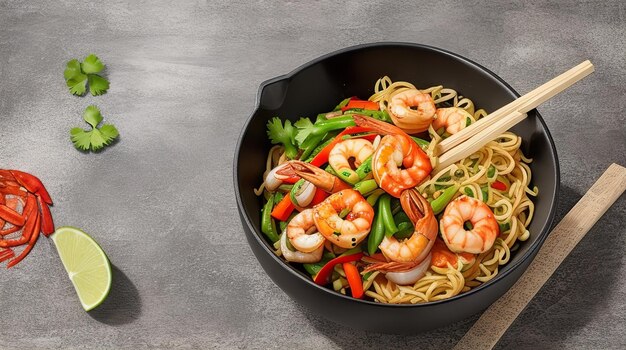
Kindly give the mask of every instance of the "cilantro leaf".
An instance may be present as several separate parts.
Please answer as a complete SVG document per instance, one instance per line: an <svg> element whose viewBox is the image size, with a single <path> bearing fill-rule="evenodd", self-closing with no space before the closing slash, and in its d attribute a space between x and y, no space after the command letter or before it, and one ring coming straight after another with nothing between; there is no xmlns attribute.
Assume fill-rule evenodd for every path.
<svg viewBox="0 0 626 350"><path fill-rule="evenodd" d="M64 72L64 76L66 81L66 85L69 87L71 93L75 95L82 95L86 92L87 75L83 74L80 67L80 64L76 59L68 61Z"/></svg>
<svg viewBox="0 0 626 350"><path fill-rule="evenodd" d="M302 146L306 139L315 128L314 124L311 122L309 118L299 118L301 119L294 123L294 125L298 128L298 132L295 138L296 142L297 140L298 145Z"/></svg>
<svg viewBox="0 0 626 350"><path fill-rule="evenodd" d="M90 74L88 75L88 79L91 95L96 96L101 95L107 91L109 87L109 83L107 80L96 74Z"/></svg>
<svg viewBox="0 0 626 350"><path fill-rule="evenodd" d="M86 108L83 114L83 119L93 128L88 131L77 127L70 129L70 138L76 148L83 151L88 151L90 148L93 152L99 150L108 145L120 135L117 130L112 124L106 124L99 128L97 126L103 119L99 109L96 106L92 105Z"/></svg>
<svg viewBox="0 0 626 350"><path fill-rule="evenodd" d="M85 110L83 114L83 119L93 127L91 128L96 128L98 124L102 121L103 117L102 118L101 113L97 106L93 105L89 105Z"/></svg>
<svg viewBox="0 0 626 350"><path fill-rule="evenodd" d="M90 55L86 57L81 66L82 71L86 74L90 74L97 73L103 70L104 69L104 65L100 60L95 54L90 54Z"/></svg>
<svg viewBox="0 0 626 350"><path fill-rule="evenodd" d="M64 73L64 77L69 90L73 95L82 96L86 93L88 83L91 94L95 96L106 93L109 87L109 82L100 75L94 73L100 73L105 67L98 57L92 54L87 56L82 63L75 59L68 61Z"/></svg>
<svg viewBox="0 0 626 350"><path fill-rule="evenodd" d="M267 126L267 134L272 144L277 144L282 143L285 148L285 152L288 158L293 159L297 156L298 150L295 144L295 139L297 131L292 125L290 121L286 120L283 128L283 125L281 121L277 116L268 121Z"/></svg>

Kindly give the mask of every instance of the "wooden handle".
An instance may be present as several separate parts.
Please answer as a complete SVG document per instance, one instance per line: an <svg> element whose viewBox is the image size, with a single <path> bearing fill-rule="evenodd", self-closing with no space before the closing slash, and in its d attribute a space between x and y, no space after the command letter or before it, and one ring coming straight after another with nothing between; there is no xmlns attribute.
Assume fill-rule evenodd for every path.
<svg viewBox="0 0 626 350"><path fill-rule="evenodd" d="M549 235L536 257L522 276L509 291L488 308L453 349L492 349L504 333L539 290L578 243L599 219L626 189L626 168L616 164L612 164L570 211L565 216Z"/></svg>
<svg viewBox="0 0 626 350"><path fill-rule="evenodd" d="M438 145L435 154L440 156L462 143L473 136L483 131L490 125L503 118L506 118L514 112L526 113L557 94L561 92L594 71L593 65L587 60L551 80L481 119L444 140Z"/></svg>

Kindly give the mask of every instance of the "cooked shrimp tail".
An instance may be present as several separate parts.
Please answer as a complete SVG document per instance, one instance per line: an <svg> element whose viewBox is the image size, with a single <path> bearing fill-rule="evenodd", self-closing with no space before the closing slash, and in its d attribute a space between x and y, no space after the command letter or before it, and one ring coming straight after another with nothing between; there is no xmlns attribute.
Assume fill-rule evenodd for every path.
<svg viewBox="0 0 626 350"><path fill-rule="evenodd" d="M423 260L428 254L437 236L437 221L428 202L414 189L403 191L401 198L401 204L403 209L414 225L414 233L407 239L400 241L394 237L385 237L379 247L386 258L391 261L403 263L410 263L417 264Z"/></svg>
<svg viewBox="0 0 626 350"><path fill-rule="evenodd" d="M293 160L288 162L295 173L302 178L310 182L317 187L328 193L334 193L345 189L349 189L352 187L335 176L311 164L297 160Z"/></svg>

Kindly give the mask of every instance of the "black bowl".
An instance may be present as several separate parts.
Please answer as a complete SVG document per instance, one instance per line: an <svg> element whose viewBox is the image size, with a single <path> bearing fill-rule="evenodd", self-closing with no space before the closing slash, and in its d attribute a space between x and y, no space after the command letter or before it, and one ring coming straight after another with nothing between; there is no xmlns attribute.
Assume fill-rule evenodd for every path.
<svg viewBox="0 0 626 350"><path fill-rule="evenodd" d="M350 96L369 97L378 78L387 75L394 81L401 80L411 82L419 87L442 85L454 89L473 100L476 106L493 111L519 96L510 86L489 70L463 57L437 48L407 43L378 43L351 47L320 57L287 74L261 83L257 98L257 106L244 127L238 141L234 162L235 191L239 212L248 241L255 255L270 278L292 298L319 315L346 326L358 329L390 333L413 333L439 327L465 318L486 308L507 291L527 268L546 238L554 217L560 175L555 147L544 121L536 111L531 111L528 118L512 130L523 138L522 147L524 154L534 159L530 166L533 172L533 184L539 187L539 195L535 201L535 215L530 225L531 238L522 244L494 279L468 292L446 300L415 305L389 305L346 297L328 288L315 285L308 275L278 258L260 231L261 200L253 194L253 188L260 184L265 167L266 154L271 146L266 135L266 122L273 116L295 120L302 116L314 116L321 112L332 110L339 101Z"/></svg>

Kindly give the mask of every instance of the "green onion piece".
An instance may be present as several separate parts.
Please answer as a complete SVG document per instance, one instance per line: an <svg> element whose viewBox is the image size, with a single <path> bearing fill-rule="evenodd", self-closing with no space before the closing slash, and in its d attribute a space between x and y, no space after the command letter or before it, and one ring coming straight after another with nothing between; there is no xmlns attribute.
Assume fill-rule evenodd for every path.
<svg viewBox="0 0 626 350"><path fill-rule="evenodd" d="M359 177L360 181L361 180L367 176L372 170L371 166L372 156L370 156L360 165L359 166L355 171Z"/></svg>
<svg viewBox="0 0 626 350"><path fill-rule="evenodd" d="M489 198L489 194L487 186L483 186L481 187L481 191L483 198L483 202L487 203Z"/></svg>
<svg viewBox="0 0 626 350"><path fill-rule="evenodd" d="M344 208L339 214L339 215L342 219L346 217L351 211L351 209L349 208Z"/></svg>
<svg viewBox="0 0 626 350"><path fill-rule="evenodd" d="M347 106L347 105L351 99L351 97L350 97L343 100L337 105L333 111L338 111L342 109L343 107Z"/></svg>
<svg viewBox="0 0 626 350"><path fill-rule="evenodd" d="M369 179L371 180L367 180L359 182L354 185L354 189L364 195L373 191L377 189L379 187L374 179Z"/></svg>
<svg viewBox="0 0 626 350"><path fill-rule="evenodd" d="M471 125L472 121L471 118L467 117L466 118L466 127L470 125Z"/></svg>
<svg viewBox="0 0 626 350"><path fill-rule="evenodd" d="M371 276L374 271L370 271L366 273L365 273L362 278L364 281L369 279L370 275Z"/></svg>
<svg viewBox="0 0 626 350"><path fill-rule="evenodd" d="M385 191L381 189L376 189L378 190L374 190L371 194L368 195L367 199L366 199L369 204L373 207L376 203L381 195L385 193Z"/></svg>
<svg viewBox="0 0 626 350"><path fill-rule="evenodd" d="M449 203L457 192L460 186L456 184L447 188L435 199L431 202L431 206L435 215L441 213Z"/></svg>
<svg viewBox="0 0 626 350"><path fill-rule="evenodd" d="M338 175L334 169L330 165L330 164L326 166L324 170L329 173L335 176L339 176Z"/></svg>
<svg viewBox="0 0 626 350"><path fill-rule="evenodd" d="M504 223L499 223L499 228L501 233L504 232L505 232L510 229L510 224L508 221Z"/></svg>
<svg viewBox="0 0 626 350"><path fill-rule="evenodd" d="M465 194L470 197L474 197L474 193L472 189L468 187L467 186L464 190Z"/></svg>
<svg viewBox="0 0 626 350"><path fill-rule="evenodd" d="M492 165L490 165L487 171L487 177L490 179L494 178L496 172L496 168Z"/></svg>

